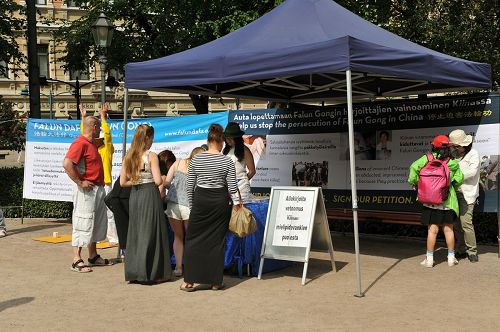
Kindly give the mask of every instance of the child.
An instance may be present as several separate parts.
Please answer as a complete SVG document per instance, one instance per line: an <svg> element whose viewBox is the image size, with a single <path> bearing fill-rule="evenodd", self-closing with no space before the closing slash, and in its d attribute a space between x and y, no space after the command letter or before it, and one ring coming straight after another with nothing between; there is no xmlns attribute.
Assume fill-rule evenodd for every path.
<svg viewBox="0 0 500 332"><path fill-rule="evenodd" d="M451 266L458 264L454 251L455 241L453 230L453 225L459 213L459 209L457 197L455 189L461 185L463 181L463 175L456 160L452 159L450 149L451 145L447 136L443 135L439 135L433 139L431 153L435 159L444 160L448 159L447 164L449 171L449 191L446 200L440 204L430 204L424 203L424 205L421 219L423 224L428 226L427 249L426 259L420 264L426 267L431 268L434 264L433 254L437 236L440 226L442 226L448 249L448 265ZM408 181L412 186L415 191L419 179L420 171L426 166L428 159L427 154L426 154L411 164Z"/></svg>

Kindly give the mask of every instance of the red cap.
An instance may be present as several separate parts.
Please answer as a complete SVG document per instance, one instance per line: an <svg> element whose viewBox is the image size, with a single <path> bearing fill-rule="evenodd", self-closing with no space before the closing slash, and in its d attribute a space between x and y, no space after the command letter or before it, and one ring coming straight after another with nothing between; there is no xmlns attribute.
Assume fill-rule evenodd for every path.
<svg viewBox="0 0 500 332"><path fill-rule="evenodd" d="M445 147L449 147L450 145L449 139L447 136L443 135L439 135L435 137L431 144L435 147L440 148Z"/></svg>

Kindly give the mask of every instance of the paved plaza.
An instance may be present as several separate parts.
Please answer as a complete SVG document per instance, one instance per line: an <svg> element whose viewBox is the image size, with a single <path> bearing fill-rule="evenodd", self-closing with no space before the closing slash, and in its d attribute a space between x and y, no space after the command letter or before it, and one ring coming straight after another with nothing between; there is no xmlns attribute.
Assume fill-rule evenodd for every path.
<svg viewBox="0 0 500 332"><path fill-rule="evenodd" d="M314 278L305 286L300 286L302 264L264 275L263 280L247 277L225 276L226 291L200 291L189 293L178 291L182 280L151 286L128 284L124 281L123 264L98 268L88 275L70 272L71 252L70 243L52 244L33 241L33 237L50 235L54 232L69 234L72 226L67 222L58 222L39 219L27 219L22 226L19 220L8 219L9 236L0 240L0 330L5 331L201 331L328 331L336 330L369 331L496 331L500 330L500 263L497 246L480 246L480 261L475 265L463 259L457 267L447 267L445 249L436 251L437 266L429 270L419 266L426 245L422 240L368 236L360 236L362 285L366 294L364 298L355 298L355 268L354 243L352 235L334 234L333 241L338 272L331 272L327 254L313 254L308 276ZM100 251L105 258L116 257L116 248Z"/></svg>

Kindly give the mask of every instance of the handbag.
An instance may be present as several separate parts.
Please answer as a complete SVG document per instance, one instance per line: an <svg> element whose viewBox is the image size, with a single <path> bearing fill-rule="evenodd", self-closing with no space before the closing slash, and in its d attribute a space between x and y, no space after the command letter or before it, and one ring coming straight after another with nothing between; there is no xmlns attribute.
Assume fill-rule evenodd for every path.
<svg viewBox="0 0 500 332"><path fill-rule="evenodd" d="M255 219L252 213L248 208L244 207L239 190L238 189L239 204L233 206L231 218L229 224L229 231L236 236L241 238L253 233L257 230L257 224Z"/></svg>

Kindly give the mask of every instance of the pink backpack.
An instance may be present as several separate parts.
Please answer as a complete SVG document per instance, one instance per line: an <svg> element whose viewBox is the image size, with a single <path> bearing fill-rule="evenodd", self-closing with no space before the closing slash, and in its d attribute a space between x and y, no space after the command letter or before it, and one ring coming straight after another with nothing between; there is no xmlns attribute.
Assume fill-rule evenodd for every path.
<svg viewBox="0 0 500 332"><path fill-rule="evenodd" d="M431 153L426 154L428 160L427 164L420 170L418 184L418 201L422 203L433 204L442 204L448 198L450 182L450 172L447 164L449 157L444 160L435 159Z"/></svg>

